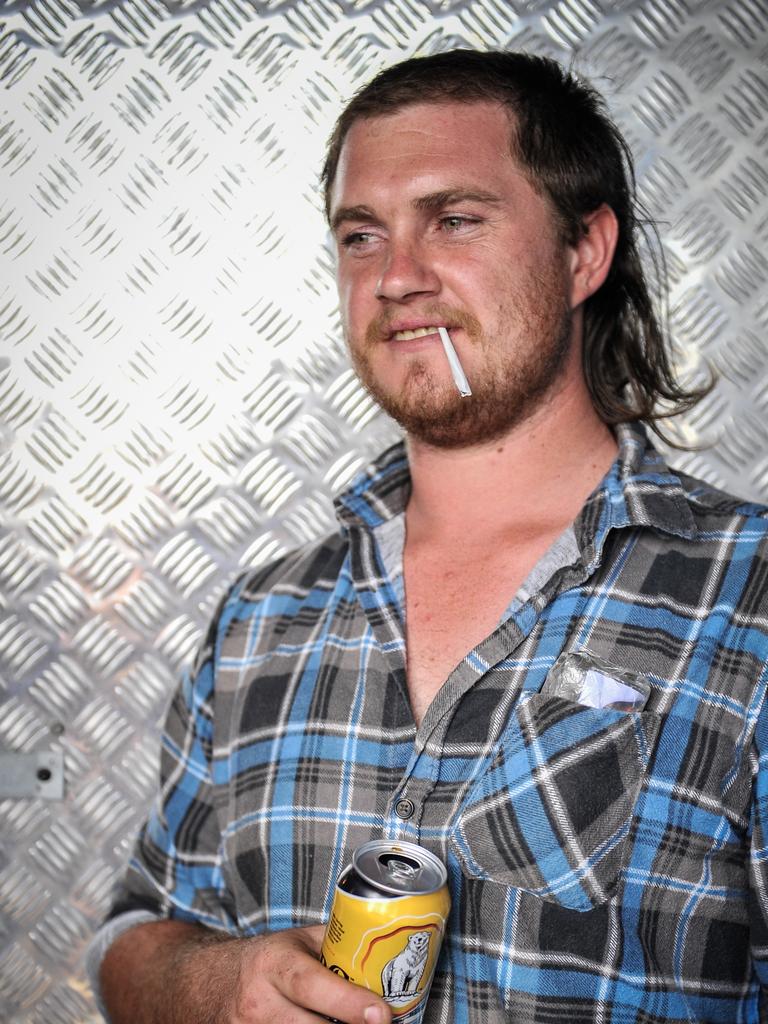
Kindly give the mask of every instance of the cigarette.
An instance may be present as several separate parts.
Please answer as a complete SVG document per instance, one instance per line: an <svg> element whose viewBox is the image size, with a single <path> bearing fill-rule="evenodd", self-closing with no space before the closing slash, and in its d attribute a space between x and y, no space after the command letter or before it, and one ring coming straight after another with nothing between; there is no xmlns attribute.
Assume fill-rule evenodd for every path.
<svg viewBox="0 0 768 1024"><path fill-rule="evenodd" d="M449 336L447 329L443 327L437 327L456 387L462 397L467 397L473 395L470 386L461 364L458 356Z"/></svg>

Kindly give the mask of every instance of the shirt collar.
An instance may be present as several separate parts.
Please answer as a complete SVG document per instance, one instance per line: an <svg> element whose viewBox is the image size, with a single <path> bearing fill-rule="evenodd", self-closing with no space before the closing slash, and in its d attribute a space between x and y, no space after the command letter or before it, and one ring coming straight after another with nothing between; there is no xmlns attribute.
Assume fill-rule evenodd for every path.
<svg viewBox="0 0 768 1024"><path fill-rule="evenodd" d="M375 460L368 470L354 480L348 489L337 496L334 502L337 517L343 527L362 526L372 530L404 512L410 493L411 484L409 468L404 442L400 441L389 448Z"/></svg>
<svg viewBox="0 0 768 1024"><path fill-rule="evenodd" d="M622 424L615 429L619 448L618 457L601 484L587 502L602 498L610 505L610 524L615 527L649 526L664 532L688 538L696 533L695 521L681 480L667 465L664 459L649 441L645 428L639 424Z"/></svg>
<svg viewBox="0 0 768 1024"><path fill-rule="evenodd" d="M695 523L681 481L669 468L650 442L641 424L622 424L615 428L619 449L617 458L600 484L587 500L574 525L577 541L588 563L600 550L606 535L611 529L647 527L685 538L695 536ZM336 514L343 527L360 526L373 530L390 519L403 513L410 493L410 476L404 442L399 442L387 450L335 500Z"/></svg>

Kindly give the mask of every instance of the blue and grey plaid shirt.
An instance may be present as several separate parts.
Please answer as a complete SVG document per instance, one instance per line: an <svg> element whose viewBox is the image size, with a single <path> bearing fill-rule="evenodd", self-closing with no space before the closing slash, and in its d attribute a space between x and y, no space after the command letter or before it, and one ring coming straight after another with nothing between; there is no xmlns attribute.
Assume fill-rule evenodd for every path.
<svg viewBox="0 0 768 1024"><path fill-rule="evenodd" d="M323 921L328 915L335 879L355 848L374 837L400 838L422 843L446 861L454 904L427 1014L428 1023L587 1022L767 1021L762 989L768 980L768 712L763 708L768 674L768 524L764 509L739 502L670 471L637 429L620 429L621 454L568 533L517 594L501 624L453 670L416 730L406 691L402 593L398 562L410 475L402 447L393 448L337 504L341 533L241 578L221 605L195 669L172 702L163 743L161 794L137 845L114 914L140 908L243 935ZM641 711L612 710L567 700L543 684L563 651L647 677L651 694Z"/></svg>

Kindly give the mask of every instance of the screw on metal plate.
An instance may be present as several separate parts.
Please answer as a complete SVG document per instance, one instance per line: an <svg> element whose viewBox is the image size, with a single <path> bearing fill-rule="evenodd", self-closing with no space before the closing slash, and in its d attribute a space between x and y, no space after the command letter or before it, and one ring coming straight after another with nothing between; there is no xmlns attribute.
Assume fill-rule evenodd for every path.
<svg viewBox="0 0 768 1024"><path fill-rule="evenodd" d="M38 798L48 800L62 800L64 795L64 775L63 752L47 750L30 753L0 751L0 799L15 798Z"/></svg>

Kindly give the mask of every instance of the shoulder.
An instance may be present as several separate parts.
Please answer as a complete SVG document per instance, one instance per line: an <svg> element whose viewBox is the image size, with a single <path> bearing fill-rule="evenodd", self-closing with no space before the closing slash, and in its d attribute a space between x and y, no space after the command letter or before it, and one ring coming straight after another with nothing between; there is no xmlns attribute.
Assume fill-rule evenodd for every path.
<svg viewBox="0 0 768 1024"><path fill-rule="evenodd" d="M310 594L319 594L333 589L343 571L348 549L347 539L338 532L293 550L262 566L246 569L227 590L214 617L213 626L220 639L244 620L252 620L264 615L287 613L289 605L293 606L304 601Z"/></svg>
<svg viewBox="0 0 768 1024"><path fill-rule="evenodd" d="M768 506L754 501L748 500L722 490L703 480L675 470L674 473L680 483L681 489L695 522L698 531L705 534L713 530L731 529L737 533L747 529L755 539L761 536L768 537Z"/></svg>
<svg viewBox="0 0 768 1024"><path fill-rule="evenodd" d="M235 584L237 598L242 601L256 601L272 592L288 588L295 590L309 590L324 583L335 582L346 558L348 545L345 537L337 532L291 551L264 566L246 570Z"/></svg>
<svg viewBox="0 0 768 1024"><path fill-rule="evenodd" d="M768 661L768 507L760 503L744 499L684 473L676 473L693 525L692 534L686 539L671 541L672 555L660 561L661 569L678 576L673 585L676 592L694 596L700 619L706 609L716 618L726 616L731 624L731 633L721 641L729 645L734 644L752 653L762 662Z"/></svg>

